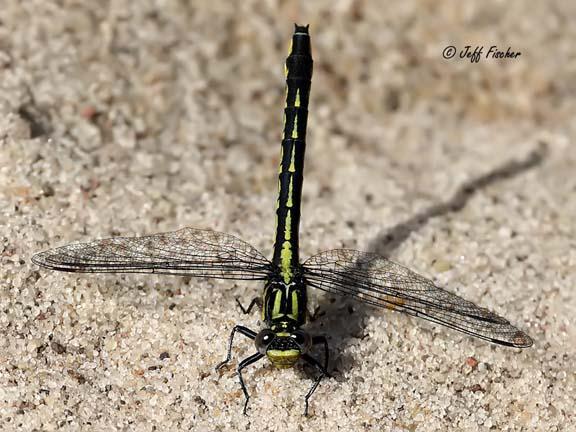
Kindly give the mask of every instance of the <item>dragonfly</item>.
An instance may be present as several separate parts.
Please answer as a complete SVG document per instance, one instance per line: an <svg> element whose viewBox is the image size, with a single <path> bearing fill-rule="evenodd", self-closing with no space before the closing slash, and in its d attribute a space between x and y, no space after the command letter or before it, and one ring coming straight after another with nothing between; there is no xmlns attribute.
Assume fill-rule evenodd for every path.
<svg viewBox="0 0 576 432"><path fill-rule="evenodd" d="M532 339L504 318L437 286L434 282L378 254L348 249L334 249L321 252L301 262L299 258L299 230L308 109L313 66L309 27L296 24L285 64L286 84L283 133L278 174L278 195L276 203L276 225L273 255L270 260L248 243L230 234L188 227L177 231L137 237L117 237L67 245L35 254L31 260L37 265L59 271L89 273L152 273L243 281L250 280L263 282L263 293L245 308L238 302L243 312L249 313L256 304L260 306L264 329L256 331L242 325L235 325L228 338L226 358L216 367L221 369L231 361L235 335L241 335L254 341L255 353L237 363L236 371L244 397L243 413L246 414L250 396L243 378L244 369L265 357L277 368L290 368L300 360L312 366L317 375L304 398L304 415L308 415L309 400L323 378L328 376L329 348L326 336L309 334L305 329L307 318L308 287L350 297L366 304L415 316L489 342L510 347L527 348L533 344ZM312 351L321 351L322 357L315 356Z"/></svg>

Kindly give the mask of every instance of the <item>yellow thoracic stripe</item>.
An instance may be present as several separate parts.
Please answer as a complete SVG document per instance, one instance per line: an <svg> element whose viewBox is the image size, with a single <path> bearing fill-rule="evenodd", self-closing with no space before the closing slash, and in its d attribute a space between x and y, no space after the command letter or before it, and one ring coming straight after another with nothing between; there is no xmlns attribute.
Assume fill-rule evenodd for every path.
<svg viewBox="0 0 576 432"><path fill-rule="evenodd" d="M277 317L280 313L282 297L282 291L280 290L274 290L272 293L273 297L274 295L274 300L272 314L272 318L273 318Z"/></svg>
<svg viewBox="0 0 576 432"><path fill-rule="evenodd" d="M287 315L296 321L298 317L298 295L296 291L293 291L291 297L291 298L292 313Z"/></svg>
<svg viewBox="0 0 576 432"><path fill-rule="evenodd" d="M297 89L295 101L295 107L300 107L300 100L299 89Z"/></svg>

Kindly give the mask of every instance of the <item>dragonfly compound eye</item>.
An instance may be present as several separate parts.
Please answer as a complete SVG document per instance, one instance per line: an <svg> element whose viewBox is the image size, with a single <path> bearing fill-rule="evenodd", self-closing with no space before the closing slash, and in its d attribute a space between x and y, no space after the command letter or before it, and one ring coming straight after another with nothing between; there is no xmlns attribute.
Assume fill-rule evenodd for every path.
<svg viewBox="0 0 576 432"><path fill-rule="evenodd" d="M307 352L310 348L312 344L312 340L309 334L304 331L300 330L298 330L294 332L289 336L298 344L302 352Z"/></svg>
<svg viewBox="0 0 576 432"><path fill-rule="evenodd" d="M275 337L275 333L269 329L264 329L258 333L255 339L255 344L257 349L261 354L265 354L268 347Z"/></svg>

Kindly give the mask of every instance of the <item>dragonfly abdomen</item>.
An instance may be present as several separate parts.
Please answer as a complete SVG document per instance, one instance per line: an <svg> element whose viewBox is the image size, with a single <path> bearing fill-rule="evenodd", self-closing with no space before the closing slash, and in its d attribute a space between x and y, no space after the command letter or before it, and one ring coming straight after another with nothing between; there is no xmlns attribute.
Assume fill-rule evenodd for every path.
<svg viewBox="0 0 576 432"><path fill-rule="evenodd" d="M273 263L279 267L284 282L288 284L293 280L296 268L299 263L298 248L298 239L305 150L305 140L307 123L308 105L312 72L312 60L308 27L296 26L285 65L286 81L286 98L284 114L284 127L278 185L279 189L276 214L276 228Z"/></svg>

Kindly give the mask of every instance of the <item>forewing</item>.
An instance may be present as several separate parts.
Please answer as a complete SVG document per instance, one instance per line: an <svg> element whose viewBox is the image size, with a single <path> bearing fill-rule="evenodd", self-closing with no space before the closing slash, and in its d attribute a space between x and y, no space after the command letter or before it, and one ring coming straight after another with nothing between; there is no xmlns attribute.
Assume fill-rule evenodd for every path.
<svg viewBox="0 0 576 432"><path fill-rule="evenodd" d="M178 231L138 237L118 237L68 245L39 253L33 256L32 261L40 266L56 270L74 272L95 272L114 273L118 272L171 274L228 279L265 279L270 272L271 264L262 254L249 244L231 235L214 231L189 228L185 228Z"/></svg>
<svg viewBox="0 0 576 432"><path fill-rule="evenodd" d="M305 276L310 285L325 291L351 296L369 304L402 312L425 319L498 344L524 348L532 345L532 339L523 332L512 325L505 319L456 295L436 286L433 282L398 264L376 254L344 249L324 251L310 258L303 264Z"/></svg>

